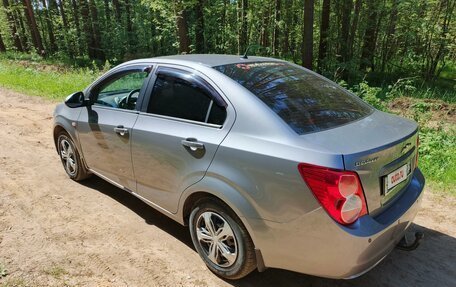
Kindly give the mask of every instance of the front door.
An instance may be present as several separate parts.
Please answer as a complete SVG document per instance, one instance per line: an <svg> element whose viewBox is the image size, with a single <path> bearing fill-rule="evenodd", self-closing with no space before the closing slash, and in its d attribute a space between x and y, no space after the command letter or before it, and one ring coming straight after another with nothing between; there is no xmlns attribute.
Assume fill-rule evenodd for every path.
<svg viewBox="0 0 456 287"><path fill-rule="evenodd" d="M132 191L136 190L136 185L131 160L131 137L132 129L138 117L139 112L137 106L138 99L143 91L148 73L143 71L143 67L135 66L130 68L125 68L108 76L98 84L91 88L89 92L92 104L83 110L79 117L77 128L84 158L88 166L92 170Z"/></svg>
<svg viewBox="0 0 456 287"><path fill-rule="evenodd" d="M210 88L205 80L187 71L161 67L156 74L156 78L147 107L139 116L133 130L132 153L132 159L137 182L137 194L171 213L177 212L180 195L185 189L203 178L212 160L219 145L227 134L234 120L231 112L231 117L227 117L227 105L215 90Z"/></svg>

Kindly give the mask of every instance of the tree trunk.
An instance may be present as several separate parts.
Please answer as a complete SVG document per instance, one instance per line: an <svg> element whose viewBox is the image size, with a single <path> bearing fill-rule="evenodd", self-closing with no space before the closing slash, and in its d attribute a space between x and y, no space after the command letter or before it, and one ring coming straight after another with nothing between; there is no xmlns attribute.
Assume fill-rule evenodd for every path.
<svg viewBox="0 0 456 287"><path fill-rule="evenodd" d="M377 4L374 0L366 2L368 3L367 10L368 12L367 27L364 34L363 41L360 64L360 70L364 71L368 68L374 71L374 56L376 45L376 36L377 14L378 16L377 9Z"/></svg>
<svg viewBox="0 0 456 287"><path fill-rule="evenodd" d="M13 11L13 14L15 18L19 24L20 31L19 36L21 40L22 46L25 52L28 52L29 50L27 35L27 34L23 20L22 16L20 12L21 11Z"/></svg>
<svg viewBox="0 0 456 287"><path fill-rule="evenodd" d="M273 43L273 47L272 52L273 50L273 55L276 56L278 55L280 39L280 31L279 26L281 19L281 0L275 0L275 7L274 20L275 18L274 24Z"/></svg>
<svg viewBox="0 0 456 287"><path fill-rule="evenodd" d="M287 55L290 51L290 27L294 27L292 25L292 17L291 13L292 5L293 0L286 0L285 3L285 7L284 28L284 33L282 45L282 56Z"/></svg>
<svg viewBox="0 0 456 287"><path fill-rule="evenodd" d="M81 13L81 18L83 26L84 33L84 37L86 41L87 49L87 51L89 58L94 59L96 58L96 53L94 49L94 38L93 36L94 32L92 26L90 15L89 8L87 1L88 0L79 0L79 4Z"/></svg>
<svg viewBox="0 0 456 287"><path fill-rule="evenodd" d="M340 49L339 53L341 56L340 60L344 63L348 61L348 57L349 53L348 49L349 33L350 26L351 12L353 3L352 0L344 0L342 6L341 28L341 37L339 41L340 41Z"/></svg>
<svg viewBox="0 0 456 287"><path fill-rule="evenodd" d="M299 35L297 35L300 31L298 33L297 29L293 28L291 33L290 36L290 51L292 55L293 61L294 63L298 63L301 55L301 50L297 39ZM299 25L299 17L298 13L292 13L292 18L291 27L294 27ZM292 1L292 3L293 11L297 11L301 9L301 3L297 1Z"/></svg>
<svg viewBox="0 0 456 287"><path fill-rule="evenodd" d="M353 49L354 41L358 27L359 17L362 4L362 0L356 0L355 3L354 13L353 16L353 20L351 24L350 33L347 46L348 50L348 60L351 60L353 57Z"/></svg>
<svg viewBox="0 0 456 287"><path fill-rule="evenodd" d="M261 46L265 47L265 48L269 46L269 40L268 25L268 21L269 17L270 9L268 5L265 5L264 9L262 13L261 29L260 38L260 42ZM240 53L243 53L243 51L240 51Z"/></svg>
<svg viewBox="0 0 456 287"><path fill-rule="evenodd" d="M101 46L101 38L99 26L98 15L97 9L95 5L94 0L89 0L88 3L89 3L89 7L90 13L92 20L92 28L93 32L92 39L92 45L93 53L97 59L101 60L105 60L105 56Z"/></svg>
<svg viewBox="0 0 456 287"><path fill-rule="evenodd" d="M221 23L222 21L222 27L221 40L222 46L221 44L222 49L222 53L227 53L226 50L227 45L226 47L227 24L226 26L227 20L226 22L227 16L227 10L228 0L223 0L223 5L222 18Z"/></svg>
<svg viewBox="0 0 456 287"><path fill-rule="evenodd" d="M323 63L327 56L327 52L328 36L330 20L330 0L323 0L322 7L321 23L320 30L319 55L318 53L318 71L320 74L323 69Z"/></svg>
<svg viewBox="0 0 456 287"><path fill-rule="evenodd" d="M305 68L312 69L313 51L313 28L314 6L314 0L304 0L304 18L303 33L302 58L302 64Z"/></svg>
<svg viewBox="0 0 456 287"><path fill-rule="evenodd" d="M71 0L72 8L73 20L75 24L76 30L76 43L75 43L77 47L77 54L80 55L82 50L81 42L82 37L81 36L81 31L79 19L79 11L78 6L76 2L76 0Z"/></svg>
<svg viewBox="0 0 456 287"><path fill-rule="evenodd" d="M63 1L59 1L58 3L58 7L60 12L61 20L62 18L63 27L65 31L69 31L70 29L66 12L65 10ZM70 38L68 34L69 33L64 33L65 44L67 47L68 55L69 53L70 57L73 57L75 53L74 48L73 42Z"/></svg>
<svg viewBox="0 0 456 287"><path fill-rule="evenodd" d="M204 0L198 0L195 6L196 23L195 24L195 48L197 53L205 53L205 49L204 22L204 15L203 11L204 5Z"/></svg>
<svg viewBox="0 0 456 287"><path fill-rule="evenodd" d="M3 0L3 5L5 9L6 14L10 30L13 41L14 46L17 51L21 52L25 51L20 40L17 27L16 24L13 13L10 11L9 6L8 0Z"/></svg>
<svg viewBox="0 0 456 287"><path fill-rule="evenodd" d="M32 42L35 47L38 54L42 55L45 53L40 33L39 33L35 18L34 13L30 0L22 0L24 11L26 18L27 23L29 27L32 39Z"/></svg>
<svg viewBox="0 0 456 287"><path fill-rule="evenodd" d="M240 30L238 36L238 54L244 54L247 48L248 44L248 31L247 20L248 0L239 0L238 2L240 6L240 8L238 5L240 19L238 20L240 23Z"/></svg>
<svg viewBox="0 0 456 287"><path fill-rule="evenodd" d="M64 7L64 5L63 1L59 1L58 5L59 5L60 14L62 19L62 22L66 32L67 30L68 32L69 27L68 23L68 19L67 19Z"/></svg>
<svg viewBox="0 0 456 287"><path fill-rule="evenodd" d="M36 12L39 12L34 15L38 15L38 23L39 23L38 27L40 28L40 32L42 36L43 45L45 48L46 51L47 47L49 47L46 36L47 35L46 26L46 25L43 19L43 11L42 9Z"/></svg>
<svg viewBox="0 0 456 287"><path fill-rule="evenodd" d="M58 48L57 47L55 38L53 25L51 17L48 6L47 5L46 0L42 0L43 7L45 11L45 15L47 28L48 32L49 39L49 43L50 47L49 48L50 52L54 52L57 51Z"/></svg>
<svg viewBox="0 0 456 287"><path fill-rule="evenodd" d="M120 4L118 0L113 0L113 3L115 14L116 19L118 24L122 23L121 22L121 8Z"/></svg>
<svg viewBox="0 0 456 287"><path fill-rule="evenodd" d="M126 21L128 45L130 47L134 47L136 43L135 42L135 36L133 32L132 20L131 13L131 7L130 0L125 0L125 7Z"/></svg>
<svg viewBox="0 0 456 287"><path fill-rule="evenodd" d="M108 26L111 21L111 13L109 7L109 0L104 0L105 20L106 18L105 25L107 28Z"/></svg>
<svg viewBox="0 0 456 287"><path fill-rule="evenodd" d="M439 44L438 49L436 54L433 58L425 76L428 79L434 80L438 74L436 74L438 64L445 56L445 47L447 43L447 36L449 31L452 15L453 17L453 12L456 5L456 1L452 2L451 0L441 0L441 5L446 7L443 11L445 11L445 15L441 27L441 32L439 38Z"/></svg>
<svg viewBox="0 0 456 287"><path fill-rule="evenodd" d="M6 52L6 48L1 34L0 32L0 52Z"/></svg>
<svg viewBox="0 0 456 287"><path fill-rule="evenodd" d="M393 35L394 36L396 28L396 24L398 15L398 4L399 0L393 0L390 16L389 23L386 30L386 34L383 42L383 46L381 50L382 52L382 56L381 71L384 72L385 70L387 61L390 59L391 52L393 49L395 41L392 40Z"/></svg>
<svg viewBox="0 0 456 287"><path fill-rule="evenodd" d="M155 55L158 54L159 48L158 50L158 45L156 45L155 36L157 32L156 31L156 26L154 22L155 21L150 21L150 26L149 30L150 34L150 39L149 43L150 51L151 55ZM149 14L151 18L155 17L155 11L151 8L150 7Z"/></svg>
<svg viewBox="0 0 456 287"><path fill-rule="evenodd" d="M188 25L186 12L181 2L179 1L176 5L176 23L178 32L179 44L179 52L182 53L190 53L190 43Z"/></svg>

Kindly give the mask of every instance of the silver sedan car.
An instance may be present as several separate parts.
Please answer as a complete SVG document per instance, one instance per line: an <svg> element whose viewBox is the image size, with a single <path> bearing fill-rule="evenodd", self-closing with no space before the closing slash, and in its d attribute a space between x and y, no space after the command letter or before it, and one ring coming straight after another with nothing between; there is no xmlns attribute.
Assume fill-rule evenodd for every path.
<svg viewBox="0 0 456 287"><path fill-rule="evenodd" d="M418 127L415 122L376 110L328 79L294 64L272 58L219 55L181 55L130 61L115 67L81 92L74 93L55 109L53 132L56 148L66 172L71 179L80 181L94 174L127 191L181 224L188 225L195 248L210 270L223 278L240 279L255 269L261 271L268 267L285 269L318 276L334 278L352 278L367 272L383 259L404 237L419 208L425 179L418 168Z"/></svg>

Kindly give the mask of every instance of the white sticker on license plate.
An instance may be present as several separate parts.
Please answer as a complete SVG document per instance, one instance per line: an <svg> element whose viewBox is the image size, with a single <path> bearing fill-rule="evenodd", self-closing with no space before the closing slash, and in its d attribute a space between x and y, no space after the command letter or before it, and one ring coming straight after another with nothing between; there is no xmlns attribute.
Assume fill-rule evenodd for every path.
<svg viewBox="0 0 456 287"><path fill-rule="evenodd" d="M400 183L406 180L408 175L409 169L409 164L407 164L392 172L387 175L387 189L386 193L394 187L396 186Z"/></svg>

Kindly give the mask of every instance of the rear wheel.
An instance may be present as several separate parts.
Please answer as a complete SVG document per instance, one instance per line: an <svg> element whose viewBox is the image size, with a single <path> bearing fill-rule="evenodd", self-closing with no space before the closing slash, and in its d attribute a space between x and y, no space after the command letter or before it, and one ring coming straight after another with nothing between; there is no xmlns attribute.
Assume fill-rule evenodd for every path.
<svg viewBox="0 0 456 287"><path fill-rule="evenodd" d="M62 132L58 135L57 142L57 146L59 155L64 168L68 176L72 179L76 181L80 181L89 177L90 174L82 163L82 160L77 149L76 148L74 143L70 137L66 132Z"/></svg>
<svg viewBox="0 0 456 287"><path fill-rule="evenodd" d="M256 268L256 262L253 243L247 231L238 217L227 207L221 202L214 200L202 200L198 201L191 213L189 221L189 227L193 243L197 251L210 270L219 276L228 279L239 279L244 277Z"/></svg>

